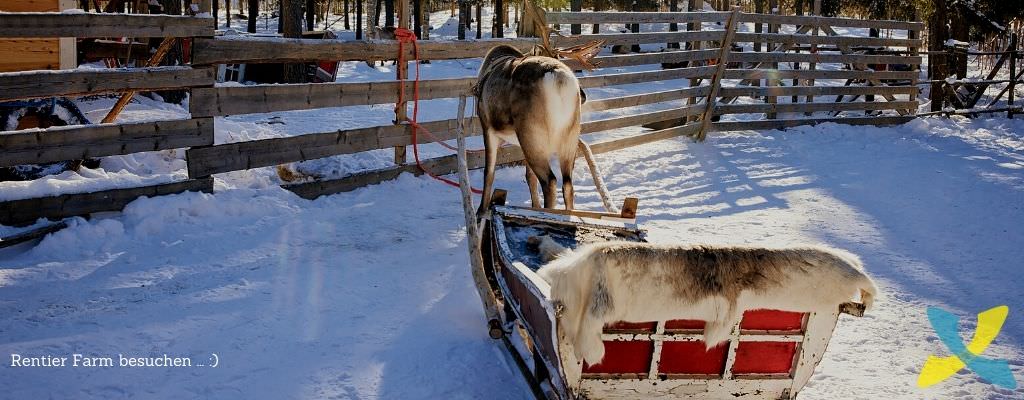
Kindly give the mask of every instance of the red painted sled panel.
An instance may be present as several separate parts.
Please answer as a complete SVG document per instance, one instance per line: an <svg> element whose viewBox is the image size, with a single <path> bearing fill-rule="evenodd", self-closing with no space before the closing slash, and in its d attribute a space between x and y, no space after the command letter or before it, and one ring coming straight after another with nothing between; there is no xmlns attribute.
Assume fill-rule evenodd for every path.
<svg viewBox="0 0 1024 400"><path fill-rule="evenodd" d="M604 341L605 349L605 355L601 363L591 366L584 362L583 373L631 374L647 374L649 370L653 349L653 341Z"/></svg>
<svg viewBox="0 0 1024 400"><path fill-rule="evenodd" d="M664 374L717 375L721 375L724 369L729 344L726 342L711 349L706 349L704 341L667 341L663 343L661 357L658 372Z"/></svg>
<svg viewBox="0 0 1024 400"><path fill-rule="evenodd" d="M754 310L745 312L740 324L741 330L756 330L795 332L803 330L803 313L772 310L765 310Z"/></svg>
<svg viewBox="0 0 1024 400"><path fill-rule="evenodd" d="M797 352L797 342L765 342L741 341L736 351L736 356L732 370L734 375L755 374L789 374L794 364L793 359Z"/></svg>
<svg viewBox="0 0 1024 400"><path fill-rule="evenodd" d="M657 326L657 322L630 322L621 321L605 325L604 330L605 333L654 333Z"/></svg>
<svg viewBox="0 0 1024 400"><path fill-rule="evenodd" d="M699 320L670 320L666 321L665 330L667 333L671 333L683 331L692 331L703 330L705 325L705 321Z"/></svg>

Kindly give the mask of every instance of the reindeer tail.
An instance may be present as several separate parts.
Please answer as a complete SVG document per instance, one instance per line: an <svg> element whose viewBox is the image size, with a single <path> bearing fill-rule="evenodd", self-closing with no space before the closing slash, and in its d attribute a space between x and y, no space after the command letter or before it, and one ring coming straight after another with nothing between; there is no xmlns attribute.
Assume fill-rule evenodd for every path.
<svg viewBox="0 0 1024 400"><path fill-rule="evenodd" d="M865 306L865 310L870 310L873 306L874 300L878 293L877 287L871 278L863 274L860 289L861 303Z"/></svg>
<svg viewBox="0 0 1024 400"><path fill-rule="evenodd" d="M596 187L599 193L605 208L608 212L615 213L619 213L620 211L615 205L603 181L602 175L597 166L592 152L588 144L581 139L579 142L579 147L583 154L592 176Z"/></svg>

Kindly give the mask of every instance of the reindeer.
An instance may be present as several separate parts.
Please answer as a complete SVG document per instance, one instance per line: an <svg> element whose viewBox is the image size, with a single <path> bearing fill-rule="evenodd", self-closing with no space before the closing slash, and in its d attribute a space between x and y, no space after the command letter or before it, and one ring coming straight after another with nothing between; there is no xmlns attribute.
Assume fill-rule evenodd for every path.
<svg viewBox="0 0 1024 400"><path fill-rule="evenodd" d="M477 113L482 126L485 149L485 175L482 199L477 215L482 219L490 203L498 152L501 141L518 144L522 149L526 163L526 177L533 207L540 207L538 184L543 188L544 208L556 208L556 179L549 162L552 155L557 156L562 178L562 191L565 208L571 210L574 204L572 174L579 144L581 105L586 99L572 70L559 60L550 57L526 55L509 45L500 45L490 50L483 61L475 89Z"/></svg>
<svg viewBox="0 0 1024 400"><path fill-rule="evenodd" d="M392 26L378 27L380 26L373 26L368 28L366 34L368 40L396 40L396 27ZM372 61L368 60L364 62L371 68L375 68L377 64L377 61ZM380 61L380 65L384 66L384 61Z"/></svg>

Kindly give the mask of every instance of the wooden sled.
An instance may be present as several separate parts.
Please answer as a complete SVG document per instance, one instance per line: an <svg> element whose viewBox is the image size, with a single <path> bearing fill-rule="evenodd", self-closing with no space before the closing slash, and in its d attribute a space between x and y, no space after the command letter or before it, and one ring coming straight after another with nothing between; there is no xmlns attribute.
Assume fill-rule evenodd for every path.
<svg viewBox="0 0 1024 400"><path fill-rule="evenodd" d="M627 199L623 214L538 209L504 206L504 192L499 190L482 238L484 271L500 308L501 330L492 329L492 336L501 337L538 399L658 399L681 398L717 399L734 398L769 399L790 399L795 397L807 382L821 359L841 312L863 316L863 306L849 302L828 314L786 312L782 310L758 310L745 313L728 342L706 352L703 340L704 321L683 320L622 322L606 326L604 332L606 355L599 365L584 365L575 358L571 342L564 338L557 317L560 311L550 300L550 286L534 272L542 265L540 256L528 242L529 237L545 233L566 247L575 247L582 243L611 240L645 241L644 232L635 225L636 199Z"/></svg>

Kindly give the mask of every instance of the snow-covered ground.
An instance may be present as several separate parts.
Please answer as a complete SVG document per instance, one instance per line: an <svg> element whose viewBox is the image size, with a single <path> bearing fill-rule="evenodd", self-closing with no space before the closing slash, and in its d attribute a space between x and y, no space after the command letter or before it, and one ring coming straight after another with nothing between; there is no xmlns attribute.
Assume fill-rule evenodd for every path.
<svg viewBox="0 0 1024 400"><path fill-rule="evenodd" d="M125 357L181 356L207 366L127 368L69 367L13 367L7 359L0 370L0 398L157 398L526 399L530 396L511 360L486 334L480 303L471 284L459 192L429 179L405 175L394 181L308 202L280 188L272 168L218 174L215 194L192 193L135 200L125 211L88 220L72 219L70 227L41 241L0 251L0 355ZM926 306L939 306L963 316L965 341L976 313L1000 304L1011 307L1005 327L985 356L1008 359L1019 382L1024 375L1024 275L1024 119L923 118L895 127L853 127L830 124L779 131L746 131L712 134L704 144L677 138L597 156L614 197L640 197L639 221L654 242L778 245L825 244L857 252L884 292L875 309L862 319L843 317L821 365L800 399L1021 399L1024 391L999 389L966 370L926 391L915 388L917 374L929 354L948 355L925 317ZM184 179L181 152L155 152L105 158L100 169L26 183L0 184L0 200ZM379 105L217 118L217 143L223 143L391 123L391 106ZM305 162L304 167L332 176L390 165L390 149ZM129 105L121 121L186 118L188 109L142 98ZM439 61L423 66L424 79L475 75L477 60ZM339 78L347 81L392 79L392 67L345 63ZM680 87L681 80L587 90L593 99ZM522 167L499 170L497 187L509 189L511 203L527 204ZM601 204L583 168L576 174L578 207L598 210ZM449 99L422 103L423 120L453 118L455 102ZM100 119L114 99L102 98L79 102L90 119ZM585 116L591 119L673 106L669 103ZM438 36L450 34L453 26L444 12L435 15ZM639 132L631 128L600 135L609 138ZM423 146L428 156L447 152L435 146ZM0 226L0 235L17 230Z"/></svg>
<svg viewBox="0 0 1024 400"><path fill-rule="evenodd" d="M88 221L78 220L33 248L22 246L0 252L0 355L178 355L203 360L217 353L217 368L12 368L6 362L0 380L7 398L508 398L528 397L510 362L486 335L482 313L470 280L458 191L425 178L402 176L398 180L310 202L279 189L224 189L213 195L194 193L137 200L120 215ZM916 375L928 354L946 352L926 320L925 307L936 304L972 319L974 313L1005 303L1012 309L1003 332L986 354L1010 360L1017 377L1021 377L1024 297L1020 290L1024 211L1024 121L923 118L899 127L870 129L832 125L763 132L738 132L713 136L704 144L670 140L599 156L613 195L641 197L639 220L650 232L651 241L790 245L819 242L859 253L885 293L877 308L862 319L843 318L823 363L801 397L807 399L872 398L1021 398L1024 390L1006 391L984 383L968 371L924 392L915 387ZM497 186L511 189L513 203L526 203L521 167L500 170ZM578 196L582 208L599 209L600 203L584 173Z"/></svg>

